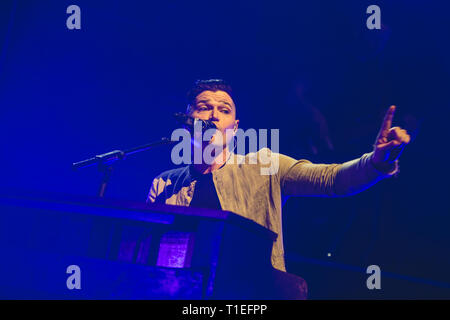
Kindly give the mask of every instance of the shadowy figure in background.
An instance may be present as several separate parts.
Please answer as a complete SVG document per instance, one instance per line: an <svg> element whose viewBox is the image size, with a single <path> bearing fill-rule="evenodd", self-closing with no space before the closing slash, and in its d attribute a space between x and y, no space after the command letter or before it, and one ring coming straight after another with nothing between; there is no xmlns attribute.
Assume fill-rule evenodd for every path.
<svg viewBox="0 0 450 320"><path fill-rule="evenodd" d="M308 87L304 81L300 80L296 80L293 85L289 103L289 107L295 116L297 122L295 138L299 143L304 155L314 159L322 161L329 158L335 149L331 138L327 121L320 109L311 102L307 95Z"/></svg>

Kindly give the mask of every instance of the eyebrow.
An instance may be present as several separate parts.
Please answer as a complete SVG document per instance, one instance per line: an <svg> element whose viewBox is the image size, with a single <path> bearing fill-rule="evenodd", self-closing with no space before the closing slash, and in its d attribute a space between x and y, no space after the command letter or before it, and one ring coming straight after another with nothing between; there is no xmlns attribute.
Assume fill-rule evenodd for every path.
<svg viewBox="0 0 450 320"><path fill-rule="evenodd" d="M222 101L218 101L220 102L227 105L231 108L232 108L232 105L229 103L225 101L221 100ZM198 103L207 103L211 100L199 100Z"/></svg>

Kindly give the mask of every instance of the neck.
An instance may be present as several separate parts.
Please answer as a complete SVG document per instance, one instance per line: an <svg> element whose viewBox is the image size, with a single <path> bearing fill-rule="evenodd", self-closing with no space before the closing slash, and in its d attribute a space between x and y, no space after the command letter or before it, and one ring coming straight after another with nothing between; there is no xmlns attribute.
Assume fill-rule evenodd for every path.
<svg viewBox="0 0 450 320"><path fill-rule="evenodd" d="M228 159L230 155L230 153L227 145L218 155L214 157L214 161L210 164L203 163L199 164L194 164L193 166L195 170L202 174L207 174L219 169L223 166Z"/></svg>

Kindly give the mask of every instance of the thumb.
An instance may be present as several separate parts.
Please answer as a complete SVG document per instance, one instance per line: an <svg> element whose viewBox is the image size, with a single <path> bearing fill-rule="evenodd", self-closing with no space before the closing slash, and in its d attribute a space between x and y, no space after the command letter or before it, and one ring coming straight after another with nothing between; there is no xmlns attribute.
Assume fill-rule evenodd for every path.
<svg viewBox="0 0 450 320"><path fill-rule="evenodd" d="M378 146L378 149L381 151L389 150L393 148L398 147L402 143L396 140L393 140L389 142Z"/></svg>

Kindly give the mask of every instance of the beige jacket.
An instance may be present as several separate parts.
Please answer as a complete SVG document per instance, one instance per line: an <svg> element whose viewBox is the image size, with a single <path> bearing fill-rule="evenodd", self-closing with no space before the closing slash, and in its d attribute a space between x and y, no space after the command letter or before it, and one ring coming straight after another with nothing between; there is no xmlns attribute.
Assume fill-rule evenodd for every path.
<svg viewBox="0 0 450 320"><path fill-rule="evenodd" d="M373 153L366 153L357 159L340 164L314 164L307 160L296 160L283 154L273 153L266 148L254 153L243 155L232 154L224 166L212 172L213 180L222 209L244 216L275 232L278 236L272 251L272 265L279 270L286 271L285 267L282 228L282 196L316 196L335 197L352 195L362 191L373 185L384 178L394 175L398 170L398 162L395 163L395 169L389 173L382 173L375 169L370 160ZM192 165L164 172L154 179L148 197L147 202L158 202L172 205L189 206L195 189L195 181L191 173ZM272 171L267 170L270 166Z"/></svg>

